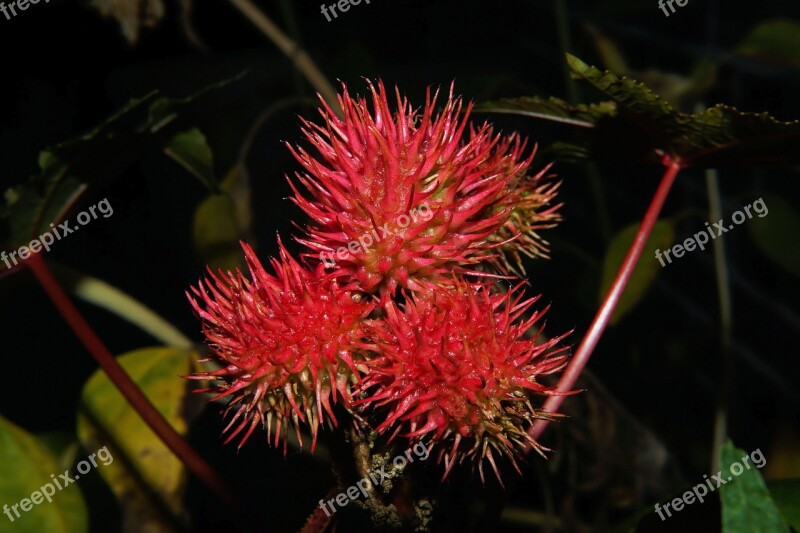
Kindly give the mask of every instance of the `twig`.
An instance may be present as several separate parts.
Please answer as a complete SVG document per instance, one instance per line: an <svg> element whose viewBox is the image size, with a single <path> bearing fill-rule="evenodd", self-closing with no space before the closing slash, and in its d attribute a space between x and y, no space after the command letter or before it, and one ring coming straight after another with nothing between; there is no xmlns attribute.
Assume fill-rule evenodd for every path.
<svg viewBox="0 0 800 533"><path fill-rule="evenodd" d="M229 0L233 5L254 25L263 33L293 62L295 67L300 71L320 94L332 109L341 116L341 110L336 95L336 91L303 48L289 37L250 0Z"/></svg>
<svg viewBox="0 0 800 533"><path fill-rule="evenodd" d="M316 103L313 98L299 96L281 100L272 104L259 114L249 127L240 146L237 164L244 164L253 142L261 128L272 116L286 108L294 105L306 103L312 106Z"/></svg>

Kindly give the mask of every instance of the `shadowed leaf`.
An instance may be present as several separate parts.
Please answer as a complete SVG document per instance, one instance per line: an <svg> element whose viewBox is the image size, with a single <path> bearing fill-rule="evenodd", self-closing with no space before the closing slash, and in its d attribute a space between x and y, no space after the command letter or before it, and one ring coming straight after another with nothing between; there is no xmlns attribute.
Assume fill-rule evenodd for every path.
<svg viewBox="0 0 800 533"><path fill-rule="evenodd" d="M720 466L724 476L731 479L719 488L722 507L722 524L724 533L741 533L764 532L777 533L790 531L781 514L773 501L757 468L750 461L748 469L743 465L745 452L734 447L732 443L728 442L721 447ZM731 476L735 471L730 469L734 463L738 464L742 471L739 475Z"/></svg>
<svg viewBox="0 0 800 533"><path fill-rule="evenodd" d="M724 105L718 105L696 114L688 114L675 111L669 104L640 82L589 66L576 57L568 54L567 61L574 78L585 80L619 105L617 118L625 122L628 137L655 155L664 153L679 157L685 167L715 167L757 162L788 163L800 161L800 122L780 122L765 113L746 113ZM616 140L624 144L627 138L623 137Z"/></svg>
<svg viewBox="0 0 800 533"><path fill-rule="evenodd" d="M769 259L788 271L796 275L800 275L800 250L796 243L797 237L800 233L800 217L793 208L791 204L782 198L774 195L762 195L761 199L768 210L768 214L763 217L754 217L747 223L747 231L757 248Z"/></svg>
<svg viewBox="0 0 800 533"><path fill-rule="evenodd" d="M195 127L175 136L164 150L166 154L172 158L198 179L209 189L216 192L220 190L215 178L212 152L203 133Z"/></svg>
<svg viewBox="0 0 800 533"><path fill-rule="evenodd" d="M536 96L530 97L506 98L495 101L486 102L475 106L475 112L486 112L516 114L565 124L583 128L593 128L601 118L616 115L616 104L612 102L602 102L597 104L583 105L573 105L563 100L553 97L546 99Z"/></svg>
<svg viewBox="0 0 800 533"><path fill-rule="evenodd" d="M643 298L658 273L662 268L658 260L653 257L655 250L664 250L670 247L675 239L675 231L671 222L666 220L659 220L655 224L643 251L642 256L637 264L613 314L610 323L615 324ZM633 224L620 231L612 240L606 253L600 290L598 294L600 303L603 299L624 259L640 224Z"/></svg>
<svg viewBox="0 0 800 533"><path fill-rule="evenodd" d="M6 205L0 206L0 245L6 249L16 248L50 229L49 224L63 221L75 207L80 197L91 188L101 187L145 153L170 147L176 153L180 152L185 158L187 150L187 116L202 103L202 95L226 86L242 76L238 76L212 85L185 99L175 99L159 96L156 92L132 100L118 112L95 129L76 139L58 144L41 152L39 158L40 172L25 183L5 192ZM219 191L215 181L207 177L211 190ZM195 168L204 160L195 153ZM197 134L193 136L197 148Z"/></svg>
<svg viewBox="0 0 800 533"><path fill-rule="evenodd" d="M476 111L516 114L573 126L570 139L559 147L552 146L549 151L556 157L569 160L585 157L624 157L631 160L641 159L660 164L665 154L679 159L684 167L712 168L747 163L780 163L787 164L800 162L800 122L781 122L765 113L748 113L720 104L695 114L679 113L670 104L641 82L590 66L568 53L567 60L573 78L584 80L612 100L595 104L572 105L556 98L544 99L537 96L505 99L478 105ZM678 99L708 90L708 80L713 78L715 69L713 65L701 63L691 80L649 71L641 75L668 87L672 98Z"/></svg>
<svg viewBox="0 0 800 533"><path fill-rule="evenodd" d="M236 164L222 183L223 194L210 195L198 205L195 211L193 237L195 247L202 263L209 265L213 269L233 270L242 264L244 259L239 240L252 241L250 230L251 211L250 206L250 192L246 169L243 164Z"/></svg>
<svg viewBox="0 0 800 533"><path fill-rule="evenodd" d="M98 470L121 503L124 515L125 531L173 531L173 521L184 519L182 496L187 474L182 463L144 423L102 371L97 371L84 386L77 428L78 437L86 449L92 450L107 446L115 461ZM188 427L184 412L188 391L187 383L179 377L190 373L192 356L190 351L174 348L157 347L137 350L118 357L120 364L144 393L180 434L186 434Z"/></svg>
<svg viewBox="0 0 800 533"><path fill-rule="evenodd" d="M59 478L67 469L50 447L33 435L20 428L4 418L0 416L0 504L8 504L11 515L14 519L14 524L4 524L1 530L25 533L81 533L89 531L87 510L80 488L72 483L58 491L51 477ZM35 491L39 493L38 499L43 498L42 490L52 494L49 502L45 498L26 512L23 507L17 507L21 515L16 517L13 506L24 499L30 499ZM0 514L0 519L4 523L11 520L6 516ZM51 488L42 488L49 483ZM34 503L30 501L25 506Z"/></svg>
<svg viewBox="0 0 800 533"><path fill-rule="evenodd" d="M776 19L762 22L749 33L737 48L737 53L772 63L787 63L796 67L800 67L800 22L788 19Z"/></svg>
<svg viewBox="0 0 800 533"><path fill-rule="evenodd" d="M769 481L768 488L773 500L781 512L787 523L792 526L795 530L800 531L800 479L794 479L792 480L785 480Z"/></svg>

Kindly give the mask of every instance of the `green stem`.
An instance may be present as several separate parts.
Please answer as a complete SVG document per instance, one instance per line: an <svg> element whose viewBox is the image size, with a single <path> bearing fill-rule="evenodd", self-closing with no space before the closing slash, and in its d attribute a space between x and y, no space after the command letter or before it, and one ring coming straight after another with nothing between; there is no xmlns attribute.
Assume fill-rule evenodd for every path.
<svg viewBox="0 0 800 533"><path fill-rule="evenodd" d="M718 386L716 402L713 436L711 467L711 471L718 471L720 467L720 451L721 447L727 439L727 409L731 379L733 374L733 356L731 348L732 326L732 303L729 272L725 255L724 238L721 234L717 239L712 240L721 326L720 336L722 355L720 382ZM709 220L719 220L723 218L720 192L717 171L709 168L706 172L706 183L709 200Z"/></svg>
<svg viewBox="0 0 800 533"><path fill-rule="evenodd" d="M569 23L567 11L567 4L566 0L555 0L554 5L556 24L559 46L562 59L568 53L570 53L570 44ZM568 100L572 103L577 103L579 98L578 89L570 74L568 67L564 64L563 70L565 81L565 86Z"/></svg>

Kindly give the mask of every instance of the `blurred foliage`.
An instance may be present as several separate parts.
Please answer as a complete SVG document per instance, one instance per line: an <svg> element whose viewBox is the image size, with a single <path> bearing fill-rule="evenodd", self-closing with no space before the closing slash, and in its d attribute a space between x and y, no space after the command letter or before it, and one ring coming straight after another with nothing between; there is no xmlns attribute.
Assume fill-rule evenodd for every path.
<svg viewBox="0 0 800 533"><path fill-rule="evenodd" d="M0 520L13 522L13 531L29 532L80 533L89 531L88 516L85 502L80 490L75 484L60 477L67 469L46 443L0 416L0 501L10 509ZM74 478L75 474L67 474L70 480ZM24 498L28 502L19 507Z"/></svg>
<svg viewBox="0 0 800 533"><path fill-rule="evenodd" d="M614 137L614 144L630 158L660 162L662 155L669 155L678 158L683 166L704 168L736 165L744 163L790 163L800 161L800 122L781 122L764 113L745 113L724 105L717 105L695 115L677 112L660 96L643 84L609 71L601 71L568 54L567 59L573 78L586 81L613 100L599 104L574 106L557 99L544 100L538 97L523 97L482 104L478 110L511 113L562 123L591 130L591 136L582 135L580 140L573 139L570 145L580 145L587 157L598 157L595 149L601 138Z"/></svg>
<svg viewBox="0 0 800 533"><path fill-rule="evenodd" d="M39 159L40 174L32 177L28 182L6 192L6 205L0 207L0 243L7 249L14 248L49 230L48 223L59 223L71 213L82 195L92 188L99 188L112 179L143 154L161 148L199 179L213 191L220 191L214 176L211 153L201 132L196 129L181 131L186 127L180 113L189 113L191 108L202 104L201 95L229 84L234 80L225 80L184 99L175 99L159 96L156 92L133 100L97 128L77 139L59 144L41 152Z"/></svg>
<svg viewBox="0 0 800 533"><path fill-rule="evenodd" d="M649 257L642 257L635 267L630 280L622 294L618 304L612 315L610 324L615 324L619 319L635 307L637 303L641 300L663 266L656 260ZM640 226L638 223L629 226L620 231L612 240L608 248L603 265L603 274L598 295L598 303L602 302L617 273ZM645 246L645 250L668 250L675 241L675 227L669 220L657 220Z"/></svg>
<svg viewBox="0 0 800 533"><path fill-rule="evenodd" d="M800 217L793 206L786 200L775 195L766 194L761 197L770 212L762 218L754 218L747 226L747 231L758 249L768 258L788 271L800 277L800 249L797 245L797 237L800 233Z"/></svg>
<svg viewBox="0 0 800 533"><path fill-rule="evenodd" d="M183 464L140 418L102 371L98 370L85 385L82 393L83 403L77 418L77 435L86 450L96 450L106 447L113 458L112 462L98 467L98 471L118 498L123 509L124 531L134 532L141 531L163 532L176 530L174 523L185 520L182 500L186 479L186 472ZM196 355L190 351L172 348L143 348L119 357L120 364L158 410L181 435L187 433L186 404L189 388L186 381L178 378L189 374Z"/></svg>
<svg viewBox="0 0 800 533"><path fill-rule="evenodd" d="M753 461L747 462L745 458L747 454L742 450L736 448L729 442L723 446L720 459L722 472L723 485L719 488L722 502L723 533L750 533L756 531L772 532L776 533L789 531L787 524L773 501L757 468ZM740 474L736 476L736 470L741 470ZM739 465L735 470L732 465ZM756 453L750 452L751 457Z"/></svg>
<svg viewBox="0 0 800 533"><path fill-rule="evenodd" d="M797 531L800 531L800 479L794 480L781 480L768 483L769 492L771 496L786 522Z"/></svg>
<svg viewBox="0 0 800 533"><path fill-rule="evenodd" d="M250 195L247 183L247 171L244 165L236 164L231 170L221 184L222 194L210 195L197 206L194 216L193 242L200 260L213 269L232 270L243 263L243 256L239 240L250 240Z"/></svg>
<svg viewBox="0 0 800 533"><path fill-rule="evenodd" d="M740 43L736 50L740 54L753 57L772 63L787 63L800 69L800 23L787 19L778 19L763 22L757 25Z"/></svg>

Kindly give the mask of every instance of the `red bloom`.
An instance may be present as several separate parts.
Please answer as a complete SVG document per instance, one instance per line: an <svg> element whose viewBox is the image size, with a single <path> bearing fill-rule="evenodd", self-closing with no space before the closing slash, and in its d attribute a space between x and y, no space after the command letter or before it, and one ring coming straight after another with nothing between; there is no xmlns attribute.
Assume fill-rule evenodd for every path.
<svg viewBox="0 0 800 533"><path fill-rule="evenodd" d="M544 416L531 405L528 394L553 394L553 389L539 382L540 376L557 372L567 363L567 347L556 347L563 335L537 345L537 337L527 339L524 334L547 311L535 312L527 319L520 318L539 297L523 301L516 288L505 294L492 294L486 285L472 286L458 282L450 287L432 286L425 297L416 297L402 305L392 302L385 303L386 318L381 321L371 321L367 331L380 354L369 364L369 371L360 388L370 394L362 401L386 414L385 420L376 428L379 433L391 432L391 438L402 435L413 440L429 438L432 443L439 444L439 461L445 464L444 478L456 463L468 457L476 460L483 480L483 458L488 460L500 480L493 452L509 457L516 468L514 456L528 444L541 453L542 448L525 432L535 419Z"/></svg>
<svg viewBox="0 0 800 533"><path fill-rule="evenodd" d="M193 379L212 380L216 398L228 398L230 440L241 434L243 443L259 425L267 425L268 440L276 446L291 426L309 425L314 449L320 424L337 425L332 406L339 401L355 418L391 439L401 437L435 444L446 477L455 465L469 458L476 463L482 480L485 459L500 480L496 454L508 457L517 470L516 457L529 446L540 453L544 450L527 432L536 419L551 416L534 409L529 395L557 394L539 378L563 369L569 348L558 346L563 336L540 342L525 335L547 310L526 314L537 298L524 300L518 286L504 294L493 290L487 267L521 271L520 255L541 256L548 250L537 232L561 220L554 199L559 184L550 180L547 168L536 174L529 174L533 153L527 155L523 138L496 134L489 125L469 126L470 107L450 93L440 112L435 112L438 95L428 93L423 110L415 110L395 89L396 109L391 110L385 87L369 83L370 100L350 97L346 89L339 99L344 114L341 119L323 102L322 125L304 121L303 132L316 153L289 146L303 169L291 183L294 201L311 219L300 242L309 248L313 271L296 261L280 245L280 258L272 260L273 275L266 272L248 245L243 244L250 274L213 272L188 296L200 317L212 354L207 360L222 365L218 370L195 373Z"/></svg>
<svg viewBox="0 0 800 533"><path fill-rule="evenodd" d="M424 280L444 281L453 272L459 275L477 271L473 264L497 256L496 248L522 234L529 236L521 244L530 245L531 231L555 220L553 207L540 216L535 211L548 205L556 189L539 183L543 175L526 176L532 156L523 159L524 142L515 136L503 138L486 125L471 130L468 140L463 141L471 105L462 110L462 102L451 93L440 114L435 114L437 94L428 97L424 109L419 113L396 91L397 110L392 114L384 87L380 82L377 89L370 83L372 112L364 98L351 98L346 89L339 99L345 118L339 119L323 101L322 126L304 121L304 134L319 154L313 157L305 149L289 147L306 172L296 175L310 196L303 196L294 185L293 201L312 218L302 242L316 252L334 276L357 282L363 290L393 295L398 287L418 290Z"/></svg>
<svg viewBox="0 0 800 533"><path fill-rule="evenodd" d="M506 194L492 208L492 212L501 212L509 208L511 214L503 226L488 238L490 242L499 244L499 249L503 254L500 259L504 267L520 274L525 274L521 255L532 258L548 256L547 242L540 237L538 230L552 228L562 219L558 211L562 204L553 204L560 182L545 181L551 165L547 166L534 176L519 172L508 182Z"/></svg>
<svg viewBox="0 0 800 533"><path fill-rule="evenodd" d="M275 276L266 272L250 247L242 242L250 274L250 281L239 271L235 274L209 271L209 279L192 288L194 296L186 293L203 323L203 331L212 350L210 360L223 365L219 370L197 373L191 378L214 380L217 398L230 397L227 411L234 413L226 431L236 424L226 443L245 430L242 445L258 425L266 425L269 440L274 422L276 447L281 436L285 437L288 425L294 424L300 438L299 423L308 423L313 437L312 452L315 446L318 428L323 419L336 424L331 404L336 403L339 396L348 405L358 361L353 352L362 335L362 319L370 313L375 304L361 300L359 294L304 268L280 244L280 260L271 260Z"/></svg>

